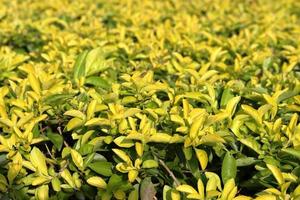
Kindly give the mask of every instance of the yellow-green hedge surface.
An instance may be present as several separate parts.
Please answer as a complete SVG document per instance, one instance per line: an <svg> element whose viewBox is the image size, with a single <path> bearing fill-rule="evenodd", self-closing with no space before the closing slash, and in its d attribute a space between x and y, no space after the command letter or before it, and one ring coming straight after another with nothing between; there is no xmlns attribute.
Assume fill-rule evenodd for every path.
<svg viewBox="0 0 300 200"><path fill-rule="evenodd" d="M270 200L300 199L300 126L299 122L300 102L300 2L296 0L207 0L49 0L45 1L31 0L0 0L0 183L1 199L97 199L164 200L197 199L247 200L252 198Z"/></svg>

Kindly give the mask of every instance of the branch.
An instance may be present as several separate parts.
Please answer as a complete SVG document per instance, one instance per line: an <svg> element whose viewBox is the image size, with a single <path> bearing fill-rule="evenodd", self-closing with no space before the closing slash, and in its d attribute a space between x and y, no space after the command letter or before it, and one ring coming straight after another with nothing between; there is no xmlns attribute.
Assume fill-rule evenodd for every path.
<svg viewBox="0 0 300 200"><path fill-rule="evenodd" d="M176 187L180 185L180 183L177 179L173 173L164 162L163 160L159 159L158 159L160 164L162 165L172 178L174 181Z"/></svg>

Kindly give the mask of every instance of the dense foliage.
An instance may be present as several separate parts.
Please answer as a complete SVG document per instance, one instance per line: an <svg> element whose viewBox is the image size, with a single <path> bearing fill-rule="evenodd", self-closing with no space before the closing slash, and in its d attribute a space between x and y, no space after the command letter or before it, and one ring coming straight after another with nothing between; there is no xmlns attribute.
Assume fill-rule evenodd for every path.
<svg viewBox="0 0 300 200"><path fill-rule="evenodd" d="M300 199L300 125L299 121L300 101L300 2L296 0L151 0L145 1L135 0L0 0L0 199L97 199L164 200L197 199L247 200L252 198L271 200Z"/></svg>

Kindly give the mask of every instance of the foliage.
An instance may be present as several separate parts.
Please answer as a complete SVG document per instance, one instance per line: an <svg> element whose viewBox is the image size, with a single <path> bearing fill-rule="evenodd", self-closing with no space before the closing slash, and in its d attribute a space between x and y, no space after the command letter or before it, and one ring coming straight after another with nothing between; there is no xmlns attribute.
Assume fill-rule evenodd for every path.
<svg viewBox="0 0 300 200"><path fill-rule="evenodd" d="M152 1L124 0L87 0L83 1L57 0L44 1L30 0L1 0L0 6L0 198L5 199L131 199L162 199L166 200L199 199L245 200L250 199L300 199L300 125L299 121L300 103L300 3L296 0L214 0L190 1L178 0Z"/></svg>

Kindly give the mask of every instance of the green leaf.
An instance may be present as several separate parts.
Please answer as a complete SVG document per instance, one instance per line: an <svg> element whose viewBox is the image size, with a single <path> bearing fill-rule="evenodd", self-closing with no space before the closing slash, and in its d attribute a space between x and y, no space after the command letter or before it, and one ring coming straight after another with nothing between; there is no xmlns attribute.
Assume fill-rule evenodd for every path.
<svg viewBox="0 0 300 200"><path fill-rule="evenodd" d="M88 155L88 154L92 153L94 149L94 145L89 144L86 144L82 145L78 151L82 156Z"/></svg>
<svg viewBox="0 0 300 200"><path fill-rule="evenodd" d="M112 174L112 164L111 162L101 161L96 161L98 162L93 162L88 165L88 167L97 173L104 176L111 176Z"/></svg>
<svg viewBox="0 0 300 200"><path fill-rule="evenodd" d="M236 160L236 163L237 167L242 167L252 165L258 162L258 160L253 157L247 157L243 158L240 158Z"/></svg>
<svg viewBox="0 0 300 200"><path fill-rule="evenodd" d="M86 76L89 76L105 70L105 69L109 68L109 61L111 60L107 60L106 57L107 56L105 52L100 48L96 48L87 53L85 65L86 64L85 68Z"/></svg>
<svg viewBox="0 0 300 200"><path fill-rule="evenodd" d="M45 103L48 104L56 106L64 104L66 101L72 98L73 98L74 95L72 94L52 94L54 95L47 96L44 100Z"/></svg>
<svg viewBox="0 0 300 200"><path fill-rule="evenodd" d="M222 180L224 184L230 179L232 178L234 179L236 177L237 169L236 161L233 156L232 156L230 152L227 152L225 155L225 156L222 163L222 169L221 173L222 177Z"/></svg>
<svg viewBox="0 0 300 200"><path fill-rule="evenodd" d="M75 80L79 80L80 78L85 76L86 74L86 58L88 54L88 51L83 51L77 58L75 63L74 66L73 73L73 77Z"/></svg>
<svg viewBox="0 0 300 200"><path fill-rule="evenodd" d="M143 168L154 168L158 167L158 162L154 160L147 160L143 162L142 167Z"/></svg>
<svg viewBox="0 0 300 200"><path fill-rule="evenodd" d="M102 88L107 90L111 88L111 86L108 81L98 76L91 76L87 78L86 77L85 84L93 85L93 86Z"/></svg>
<svg viewBox="0 0 300 200"><path fill-rule="evenodd" d="M48 132L47 130L47 136L54 145L58 150L59 151L61 150L63 143L63 136L59 134L51 133L53 132L49 130Z"/></svg>
<svg viewBox="0 0 300 200"><path fill-rule="evenodd" d="M300 150L298 150L290 148L284 148L286 149L282 149L282 153L283 152L296 158L300 160Z"/></svg>
<svg viewBox="0 0 300 200"><path fill-rule="evenodd" d="M230 99L232 99L234 96L231 90L232 89L227 88L225 90L224 88L221 99L220 106L224 108L224 106L225 108Z"/></svg>

